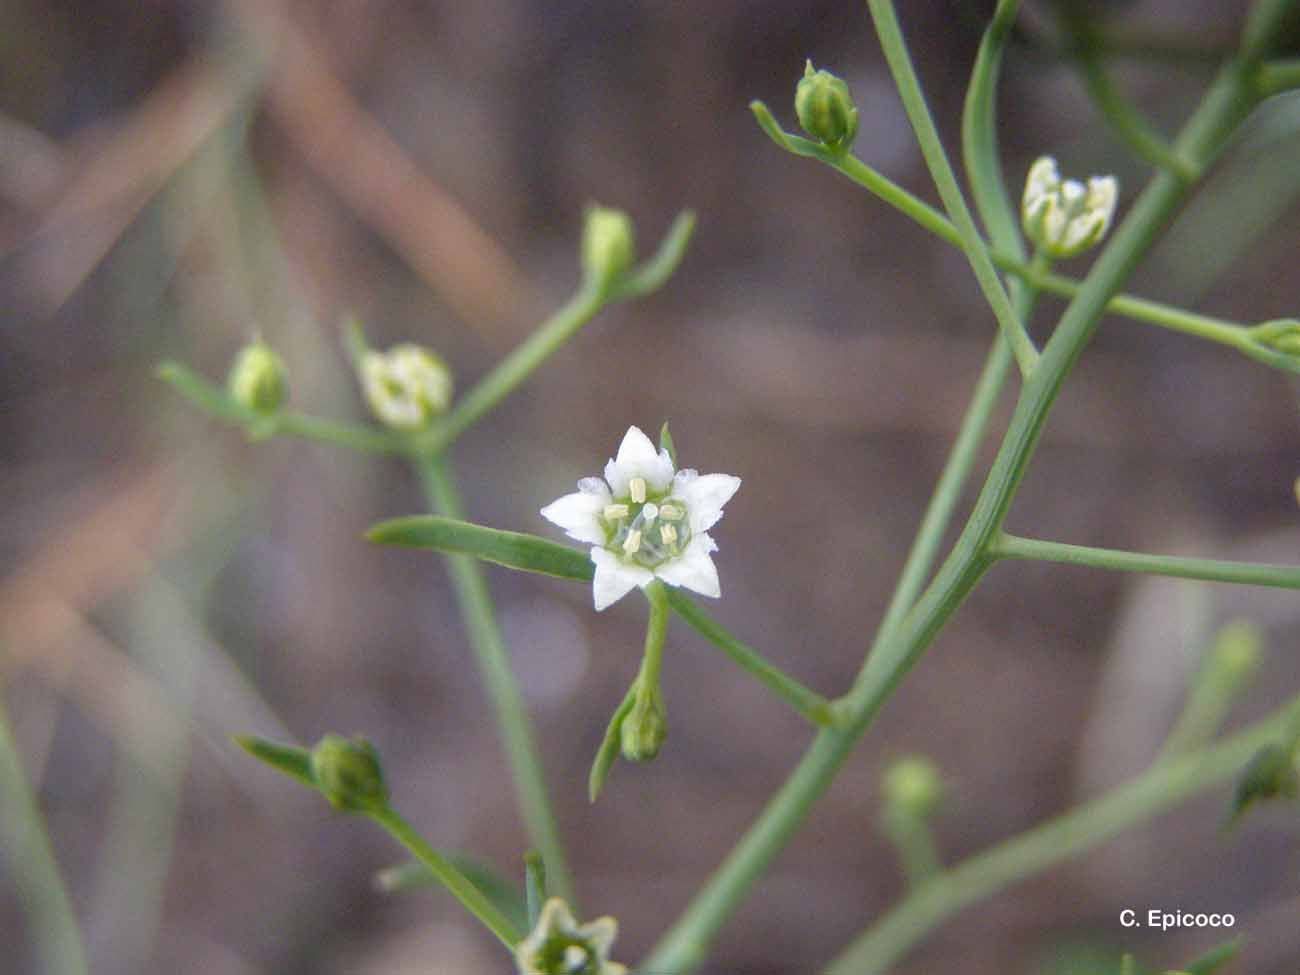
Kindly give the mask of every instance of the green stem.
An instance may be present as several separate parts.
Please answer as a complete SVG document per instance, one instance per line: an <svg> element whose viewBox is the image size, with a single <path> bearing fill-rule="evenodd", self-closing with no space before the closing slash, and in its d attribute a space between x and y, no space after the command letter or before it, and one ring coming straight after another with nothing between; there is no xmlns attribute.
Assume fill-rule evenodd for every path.
<svg viewBox="0 0 1300 975"><path fill-rule="evenodd" d="M495 367L466 394L443 420L416 439L418 452L428 455L442 453L468 429L494 408L555 353L602 309L609 299L606 291L587 283L563 306Z"/></svg>
<svg viewBox="0 0 1300 975"><path fill-rule="evenodd" d="M904 41L892 4L887 0L867 0L885 54L905 109L915 131L921 150L944 205L958 232L963 247L982 292L990 305L1024 377L1030 375L1038 361L1038 353L1016 313L991 261L988 251L966 204L928 108Z"/></svg>
<svg viewBox="0 0 1300 975"><path fill-rule="evenodd" d="M638 678L638 694L651 692L659 687L669 614L669 601L667 589L662 582L655 580L642 589L649 605L649 614L643 655Z"/></svg>
<svg viewBox="0 0 1300 975"><path fill-rule="evenodd" d="M932 833L927 822L916 816L901 812L886 810L880 826L885 836L895 848L910 888L920 888L942 873L942 865Z"/></svg>
<svg viewBox="0 0 1300 975"><path fill-rule="evenodd" d="M1186 181L1193 181L1199 176L1188 162L1174 153L1168 143L1146 120L1116 87L1107 73L1098 52L1092 45L1083 45L1077 59L1078 66L1088 92L1098 110L1111 126L1119 138L1140 158L1155 166L1166 170Z"/></svg>
<svg viewBox="0 0 1300 975"><path fill-rule="evenodd" d="M1093 333L1107 304L1184 200L1186 185L1161 171L1134 204L1127 219L1117 229L1059 323L1037 366L1025 382L1009 427L966 527L930 586L897 627L878 640L850 693L835 704L842 724L818 734L802 760L737 845L655 949L645 968L685 973L702 961L715 934L801 823L901 679L922 654L989 565L991 544L996 538L1039 439L1045 420L1065 379ZM1200 165L1212 157L1251 105L1244 65L1235 62L1222 72L1183 131L1177 150ZM870 0L887 24L894 19L886 2Z"/></svg>
<svg viewBox="0 0 1300 975"><path fill-rule="evenodd" d="M1300 566L1273 565L1160 555L1074 545L1003 534L995 542L991 551L998 558L1044 561L1124 572L1133 572L1182 578L1293 589L1300 589Z"/></svg>
<svg viewBox="0 0 1300 975"><path fill-rule="evenodd" d="M75 913L56 860L37 799L26 776L10 726L2 697L0 697L0 842L7 853L11 876L19 894L19 902L27 914L34 943L37 968L46 972L73 975L87 975L89 970Z"/></svg>
<svg viewBox="0 0 1300 975"><path fill-rule="evenodd" d="M514 926L461 871L436 851L393 809L387 808L381 811L369 813L370 818L386 830L427 868L457 900L499 938L506 947L513 950L523 936Z"/></svg>
<svg viewBox="0 0 1300 975"><path fill-rule="evenodd" d="M917 890L881 918L829 966L824 975L880 975L896 964L913 945L953 914L1013 884L1084 853L1125 830L1165 812L1190 797L1233 778L1260 747L1276 739L1294 712L1294 702L1218 745L1192 755L1155 766L1136 779L1103 796L959 863Z"/></svg>
<svg viewBox="0 0 1300 975"><path fill-rule="evenodd" d="M1258 70L1256 77L1257 90L1262 97L1272 96L1296 88L1300 88L1300 57L1263 63Z"/></svg>
<svg viewBox="0 0 1300 975"><path fill-rule="evenodd" d="M513 783L530 841L542 854L553 890L572 905L576 905L572 880L535 741L535 735L514 676L483 572L474 558L464 555L449 555L445 558L470 641L494 710L494 714L511 769ZM464 518L463 505L445 462L426 456L415 461L433 510L450 518Z"/></svg>
<svg viewBox="0 0 1300 975"><path fill-rule="evenodd" d="M806 687L773 665L715 621L677 589L668 589L667 603L675 613L702 636L720 649L734 662L784 700L805 718L816 725L829 726L833 720L831 705L827 699Z"/></svg>

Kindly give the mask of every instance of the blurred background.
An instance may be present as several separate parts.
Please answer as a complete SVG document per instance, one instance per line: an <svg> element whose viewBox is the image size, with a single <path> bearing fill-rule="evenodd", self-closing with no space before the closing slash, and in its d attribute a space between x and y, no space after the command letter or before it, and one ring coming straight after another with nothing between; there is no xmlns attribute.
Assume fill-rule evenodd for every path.
<svg viewBox="0 0 1300 975"><path fill-rule="evenodd" d="M831 696L848 686L877 623L995 328L962 256L822 166L782 154L754 126L746 103L762 97L786 124L805 56L847 78L862 114L858 154L926 199L935 199L861 3L356 0L4 0L0 18L0 675L18 754L36 793L96 974L502 973L509 963L450 899L434 892L381 895L372 875L402 858L388 838L239 754L226 737L239 731L310 742L329 730L365 732L382 751L398 805L437 847L470 853L515 876L525 844L504 762L440 559L374 547L361 534L375 520L425 509L404 465L285 439L257 444L201 416L152 375L159 360L176 357L220 381L239 346L259 331L286 359L295 407L339 418L364 416L340 339L343 316L357 313L376 345L411 339L439 349L466 389L576 287L581 210L593 201L630 210L646 253L682 207L699 211L699 233L677 277L654 298L607 311L454 449L456 469L474 520L553 536L536 511L602 465L628 426L671 424L683 463L745 479L719 528L720 619L806 683ZM1136 774L1156 755L1215 628L1244 615L1267 630L1268 661L1232 723L1274 708L1300 687L1300 606L1293 595L1011 563L992 572L892 701L805 827L723 934L708 975L812 973L903 892L898 866L877 828L880 771L903 753L931 755L951 786L937 832L946 858L965 856ZM672 734L655 764L616 767L598 805L586 802L586 771L607 719L637 670L645 618L637 599L596 616L585 588L489 567L488 577L539 738L587 912L620 917L619 959L643 956L797 760L811 735L800 720L681 623L672 625L664 679ZM1107 319L1063 393L1010 521L1013 531L1087 544L1294 563L1300 534L1294 487L1300 443L1295 380L1222 348L1123 320ZM1219 790L1089 856L968 910L935 932L897 971L1065 975L1124 948L1171 968L1219 941L1215 932L1123 932L1122 908L1232 911L1247 942L1237 973L1295 975L1300 954L1300 831L1294 809L1265 809L1221 835L1226 792ZM1133 282L1131 290L1246 323L1297 314L1299 302L1300 98L1265 105ZM1071 174L1117 173L1127 204L1147 176L1092 109L1072 63L1058 53L1055 9L1029 1L1004 70L1001 136L1010 185L1046 150ZM1165 38L1174 52L1151 65L1117 55L1113 76L1163 130L1172 133L1235 38L1244 4L1154 0L1090 6L1123 42ZM901 18L950 149L981 26L993 4L928 0L902 5ZM5 971L37 973L42 902L10 794L0 893ZM1034 330L1045 337L1061 305L1044 299Z"/></svg>

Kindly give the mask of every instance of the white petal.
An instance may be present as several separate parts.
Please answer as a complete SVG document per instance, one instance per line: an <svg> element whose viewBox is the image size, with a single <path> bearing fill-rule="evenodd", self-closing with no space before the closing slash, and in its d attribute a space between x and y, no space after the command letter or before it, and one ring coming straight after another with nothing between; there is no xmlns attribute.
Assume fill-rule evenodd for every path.
<svg viewBox="0 0 1300 975"><path fill-rule="evenodd" d="M609 499L608 491L600 492L584 490L563 496L542 509L540 513L543 517L562 528L570 538L586 543L599 545L605 543L605 535L597 517Z"/></svg>
<svg viewBox="0 0 1300 975"><path fill-rule="evenodd" d="M634 477L643 477L652 489L658 492L666 489L673 479L673 465L667 450L657 451L650 439L638 428L634 426L629 428L619 448L616 458L606 465L605 477L615 497L622 497L627 493L629 481Z"/></svg>
<svg viewBox="0 0 1300 975"><path fill-rule="evenodd" d="M710 535L701 533L694 536L680 557L667 562L656 569L655 574L666 583L687 588L706 596L716 598L720 596L720 585L716 568L709 554L717 549Z"/></svg>
<svg viewBox="0 0 1300 975"><path fill-rule="evenodd" d="M596 568L593 583L593 595L595 610L601 611L616 602L637 586L644 586L654 579L654 573L643 567L628 565L603 548L592 548L590 555Z"/></svg>
<svg viewBox="0 0 1300 975"><path fill-rule="evenodd" d="M673 494L685 502L688 509L692 532L705 532L721 519L723 507L737 491L741 484L741 479L732 475L716 474L690 476L694 471L680 473L674 480Z"/></svg>

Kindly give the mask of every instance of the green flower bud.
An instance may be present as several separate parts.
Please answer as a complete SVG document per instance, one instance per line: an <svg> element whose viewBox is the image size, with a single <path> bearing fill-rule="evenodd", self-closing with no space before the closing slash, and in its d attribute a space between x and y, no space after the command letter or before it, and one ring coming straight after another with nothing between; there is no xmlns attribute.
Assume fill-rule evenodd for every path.
<svg viewBox="0 0 1300 975"><path fill-rule="evenodd" d="M1270 744L1258 750L1244 769L1238 783L1233 802L1233 819L1240 817L1254 802L1282 798L1296 798L1300 793L1300 777L1295 766L1294 749L1277 744Z"/></svg>
<svg viewBox="0 0 1300 975"><path fill-rule="evenodd" d="M388 807L388 791L384 779L378 753L370 742L359 736L349 739L337 734L326 734L311 752L311 768L317 787L336 809L354 812L380 812Z"/></svg>
<svg viewBox="0 0 1300 975"><path fill-rule="evenodd" d="M258 338L242 348L235 360L228 377L228 390L232 398L243 407L265 415L275 413L282 405L287 395L286 370L280 357Z"/></svg>
<svg viewBox="0 0 1300 975"><path fill-rule="evenodd" d="M577 923L568 905L560 898L551 898L543 906L535 927L515 948L515 958L519 975L627 975L626 966L609 960L609 953L619 928L613 917L602 917L581 926Z"/></svg>
<svg viewBox="0 0 1300 975"><path fill-rule="evenodd" d="M847 85L843 80L824 70L814 70L811 60L806 63L804 76L797 84L795 96L795 111L801 126L810 135L830 148L838 150L847 150L857 134L858 114Z"/></svg>
<svg viewBox="0 0 1300 975"><path fill-rule="evenodd" d="M654 759L658 754L667 736L667 723L660 690L656 687L651 689L639 688L632 708L623 720L620 729L621 753L624 759L633 762L642 762Z"/></svg>
<svg viewBox="0 0 1300 975"><path fill-rule="evenodd" d="M633 223L624 211L591 205L586 212L581 248L581 259L585 274L591 279L603 283L607 283L617 278L631 268L635 260L635 240Z"/></svg>
<svg viewBox="0 0 1300 975"><path fill-rule="evenodd" d="M450 370L443 360L427 348L413 344L400 344L383 353L367 349L360 353L359 372L366 398L376 417L387 426L404 430L419 430L446 411L452 400L453 378Z"/></svg>
<svg viewBox="0 0 1300 975"><path fill-rule="evenodd" d="M1209 664L1213 669L1214 674L1232 687L1239 686L1251 677L1258 667L1263 651L1263 634L1257 625L1245 620L1233 620L1223 626L1217 635L1211 648Z"/></svg>
<svg viewBox="0 0 1300 975"><path fill-rule="evenodd" d="M943 798L944 788L939 772L932 762L923 757L911 756L898 760L887 769L882 782L886 806L890 810L918 820L928 818L937 808Z"/></svg>

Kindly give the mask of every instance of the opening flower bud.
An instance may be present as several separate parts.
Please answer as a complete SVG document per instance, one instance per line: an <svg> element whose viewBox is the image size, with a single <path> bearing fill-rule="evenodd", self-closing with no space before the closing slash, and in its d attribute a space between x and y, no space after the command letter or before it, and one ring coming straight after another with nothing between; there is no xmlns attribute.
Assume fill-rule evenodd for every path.
<svg viewBox="0 0 1300 975"><path fill-rule="evenodd" d="M944 789L940 774L932 762L922 757L913 756L898 760L885 773L883 787L886 807L915 819L927 819L937 808L943 797Z"/></svg>
<svg viewBox="0 0 1300 975"><path fill-rule="evenodd" d="M519 975L627 975L627 967L609 960L609 954L618 930L617 922L612 917L602 917L584 924L578 924L566 902L559 898L551 898L543 905L535 927L515 948L515 959Z"/></svg>
<svg viewBox="0 0 1300 975"><path fill-rule="evenodd" d="M388 792L377 752L368 740L358 735L351 739L335 734L326 734L311 752L311 770L318 788L336 809L354 812L378 812L388 807Z"/></svg>
<svg viewBox="0 0 1300 975"><path fill-rule="evenodd" d="M857 134L858 114L847 85L843 80L824 70L815 70L810 59L806 64L804 75L796 87L795 108L800 125L811 136L832 149L847 150Z"/></svg>
<svg viewBox="0 0 1300 975"><path fill-rule="evenodd" d="M621 754L625 760L636 762L650 761L657 756L667 736L667 723L661 695L658 688L648 690L643 687L638 690L634 705L623 721L620 730Z"/></svg>
<svg viewBox="0 0 1300 975"><path fill-rule="evenodd" d="M1068 258L1078 255L1099 243L1109 228L1117 204L1118 186L1115 177L1090 177L1086 185L1076 180L1062 180L1053 157L1042 156L1029 169L1022 201L1022 224L1027 237L1042 251L1053 258Z"/></svg>
<svg viewBox="0 0 1300 975"><path fill-rule="evenodd" d="M635 260L635 240L633 224L626 213L619 210L592 205L586 212L581 249L582 266L588 278L603 284L613 280L631 268Z"/></svg>
<svg viewBox="0 0 1300 975"><path fill-rule="evenodd" d="M376 417L387 426L405 430L418 430L446 411L452 400L453 378L450 370L442 359L426 348L412 344L401 344L383 353L367 349L362 355L359 364L359 371L366 398Z"/></svg>
<svg viewBox="0 0 1300 975"><path fill-rule="evenodd" d="M232 366L228 379L228 390L232 398L243 407L262 414L272 414L279 410L287 397L286 370L280 357L268 346L259 339L242 348Z"/></svg>

